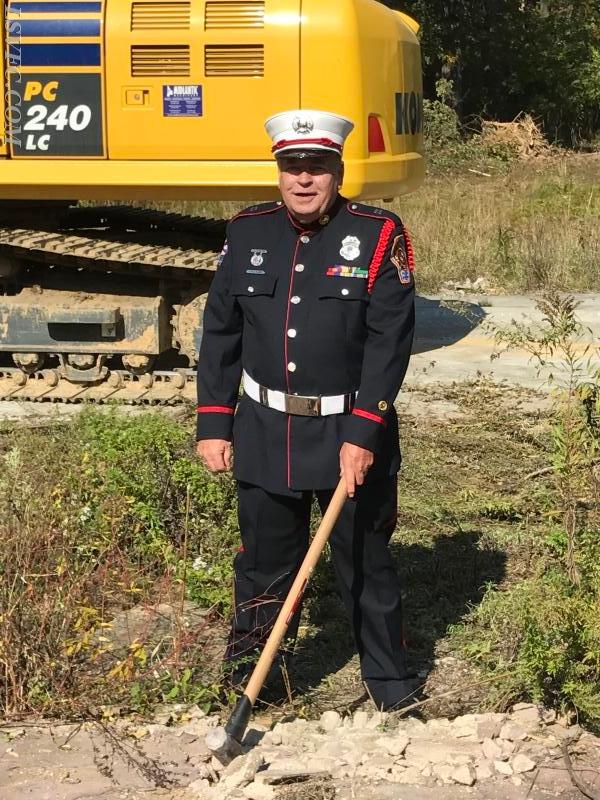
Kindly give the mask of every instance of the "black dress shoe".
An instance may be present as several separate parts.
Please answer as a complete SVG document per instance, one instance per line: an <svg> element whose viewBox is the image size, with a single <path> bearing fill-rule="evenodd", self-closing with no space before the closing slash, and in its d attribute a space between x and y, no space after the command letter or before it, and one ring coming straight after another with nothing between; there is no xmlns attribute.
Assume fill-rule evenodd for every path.
<svg viewBox="0 0 600 800"><path fill-rule="evenodd" d="M367 681L369 693L378 709L388 712L400 711L409 708L423 699L423 681L415 676L408 676L404 679L385 681ZM410 713L420 717L419 710L415 709Z"/></svg>

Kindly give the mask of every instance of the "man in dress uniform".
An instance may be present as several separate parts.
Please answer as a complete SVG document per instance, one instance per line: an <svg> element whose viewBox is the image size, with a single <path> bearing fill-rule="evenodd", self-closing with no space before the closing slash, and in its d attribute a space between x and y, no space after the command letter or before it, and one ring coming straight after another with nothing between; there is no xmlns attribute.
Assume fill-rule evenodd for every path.
<svg viewBox="0 0 600 800"><path fill-rule="evenodd" d="M198 453L212 472L232 471L238 483L239 523L243 545L235 560L235 613L225 662L238 665L261 649L307 549L312 496L324 511L342 474L349 496L330 541L334 567L360 656L362 677L379 708L390 709L402 703L415 686L407 677L399 582L388 547L397 516L397 475L400 465L397 416L393 405L408 366L414 327L414 288L411 246L401 220L391 212L347 201L338 193L343 179L342 149L354 126L350 120L327 112L298 110L277 114L266 122L278 168L282 201L250 207L229 221L226 242L206 304L198 374ZM288 629L293 641L298 627L299 611Z"/></svg>

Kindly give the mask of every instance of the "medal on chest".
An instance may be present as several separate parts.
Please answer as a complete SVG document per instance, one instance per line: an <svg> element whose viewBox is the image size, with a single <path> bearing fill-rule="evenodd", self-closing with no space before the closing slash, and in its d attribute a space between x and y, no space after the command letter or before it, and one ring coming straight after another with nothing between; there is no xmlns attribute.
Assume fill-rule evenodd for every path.
<svg viewBox="0 0 600 800"><path fill-rule="evenodd" d="M255 267L259 267L263 265L264 261L264 256L267 252L267 250L257 249L252 249L251 252L252 254L250 260L251 265Z"/></svg>

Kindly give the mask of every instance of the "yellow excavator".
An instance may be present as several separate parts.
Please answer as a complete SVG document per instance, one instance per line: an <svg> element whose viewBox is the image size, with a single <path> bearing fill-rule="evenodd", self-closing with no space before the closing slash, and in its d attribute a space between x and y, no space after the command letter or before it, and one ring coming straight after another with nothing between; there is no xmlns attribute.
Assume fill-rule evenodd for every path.
<svg viewBox="0 0 600 800"><path fill-rule="evenodd" d="M357 125L345 148L346 175L342 193L353 199L393 198L418 188L424 178L422 76L416 21L373 0L9 0L2 3L2 50L4 91L0 96L0 281L0 397L32 400L167 403L193 398L204 300L224 238L224 221L142 207L162 201L265 200L277 198L277 173L263 125L265 118L288 108L322 108L352 118Z"/></svg>

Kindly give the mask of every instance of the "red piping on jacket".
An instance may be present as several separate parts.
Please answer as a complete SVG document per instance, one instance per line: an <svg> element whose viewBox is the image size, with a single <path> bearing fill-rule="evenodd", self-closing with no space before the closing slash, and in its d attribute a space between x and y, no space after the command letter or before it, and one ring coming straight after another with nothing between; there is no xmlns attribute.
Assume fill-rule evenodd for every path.
<svg viewBox="0 0 600 800"><path fill-rule="evenodd" d="M287 428L287 480L288 488L292 489L291 488L291 429L291 415L288 415Z"/></svg>
<svg viewBox="0 0 600 800"><path fill-rule="evenodd" d="M282 140L272 147L272 152L275 153L284 148L295 145L321 145L325 147L332 148L341 153L343 149L341 145L328 138L314 138L310 139L304 138L299 138L301 139Z"/></svg>
<svg viewBox="0 0 600 800"><path fill-rule="evenodd" d="M292 215L288 209L287 215L290 222L295 229L299 231L302 231L303 229L300 223L299 223L295 220L294 219Z"/></svg>
<svg viewBox="0 0 600 800"><path fill-rule="evenodd" d="M232 415L235 413L235 409L231 407L215 406L197 406L197 413L215 413L228 414Z"/></svg>
<svg viewBox="0 0 600 800"><path fill-rule="evenodd" d="M276 212L286 208L282 202L275 206L270 208L257 211L242 211L233 217L231 221L232 222L240 218L258 216Z"/></svg>
<svg viewBox="0 0 600 800"><path fill-rule="evenodd" d="M387 422L384 418L364 410L355 408L351 414L359 416L387 427Z"/></svg>
<svg viewBox="0 0 600 800"><path fill-rule="evenodd" d="M386 251L391 239L392 234L396 228L396 224L393 220L384 217L384 221L375 250L372 260L369 266L368 291L371 294L379 272ZM348 209L352 214L381 221L382 217L353 209L349 203Z"/></svg>
<svg viewBox="0 0 600 800"><path fill-rule="evenodd" d="M288 366L288 337L287 333L289 326L289 320L291 304L291 300L294 284L296 260L301 242L301 236L309 233L305 231L301 231L298 236L292 262L288 300L284 333L284 356L285 362L284 366L287 392L290 393L289 375ZM291 488L291 426L291 416L288 415L287 448L287 461L288 487Z"/></svg>
<svg viewBox="0 0 600 800"><path fill-rule="evenodd" d="M288 301L286 313L286 318L284 332L284 356L285 362L284 366L286 379L286 385L288 393L290 393L288 363L288 340L287 331L289 327L289 321L291 300L294 284L296 260L301 242L301 236L307 235L308 231L301 231L298 236L292 262L290 281L290 286L288 296Z"/></svg>

